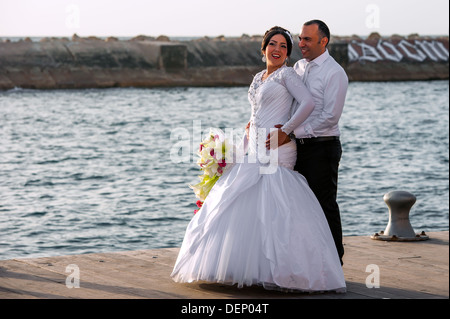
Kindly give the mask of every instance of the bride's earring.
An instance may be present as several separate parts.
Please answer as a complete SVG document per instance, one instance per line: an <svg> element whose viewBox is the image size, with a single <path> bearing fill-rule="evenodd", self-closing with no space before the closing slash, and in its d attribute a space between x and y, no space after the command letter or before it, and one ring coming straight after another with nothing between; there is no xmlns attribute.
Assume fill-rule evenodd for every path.
<svg viewBox="0 0 450 319"><path fill-rule="evenodd" d="M263 56L262 58L262 62L266 63L264 62L266 62L266 58L264 54Z"/></svg>

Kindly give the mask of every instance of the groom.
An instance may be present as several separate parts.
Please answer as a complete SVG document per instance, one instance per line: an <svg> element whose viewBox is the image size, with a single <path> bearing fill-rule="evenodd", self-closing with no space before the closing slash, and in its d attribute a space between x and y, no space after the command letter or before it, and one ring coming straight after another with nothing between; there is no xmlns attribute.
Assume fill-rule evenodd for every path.
<svg viewBox="0 0 450 319"><path fill-rule="evenodd" d="M299 36L299 45L303 58L294 65L294 69L303 79L306 86L312 94L315 104L315 108L307 120L294 130L289 137L282 131L278 129L278 145L282 145L291 139L295 139L297 144L297 161L295 169L306 178L310 187L316 196L323 209L332 233L341 262L344 252L340 214L339 207L336 200L338 179L338 167L342 152L338 122L343 110L348 84L348 79L344 70L329 54L327 48L330 38L330 31L326 24L319 20L312 20L304 23Z"/></svg>

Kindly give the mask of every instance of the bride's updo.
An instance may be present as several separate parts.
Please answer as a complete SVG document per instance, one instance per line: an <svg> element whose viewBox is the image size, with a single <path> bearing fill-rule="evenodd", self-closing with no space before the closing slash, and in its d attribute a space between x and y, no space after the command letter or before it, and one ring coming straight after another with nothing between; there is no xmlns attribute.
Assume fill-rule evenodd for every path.
<svg viewBox="0 0 450 319"><path fill-rule="evenodd" d="M278 26L275 26L270 29L266 31L262 42L261 48L262 52L264 52L270 40L274 35L279 34L283 35L286 40L287 44L287 56L289 57L292 51L293 43L293 39L289 31L283 28Z"/></svg>

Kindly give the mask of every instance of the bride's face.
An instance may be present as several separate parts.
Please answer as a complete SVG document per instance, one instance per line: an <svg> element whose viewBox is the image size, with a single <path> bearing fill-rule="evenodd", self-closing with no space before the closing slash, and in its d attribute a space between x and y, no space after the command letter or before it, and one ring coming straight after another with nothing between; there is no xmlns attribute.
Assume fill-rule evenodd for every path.
<svg viewBox="0 0 450 319"><path fill-rule="evenodd" d="M268 67L280 67L284 64L287 57L287 50L288 52L286 40L284 36L280 34L275 34L270 40L265 50L266 62Z"/></svg>

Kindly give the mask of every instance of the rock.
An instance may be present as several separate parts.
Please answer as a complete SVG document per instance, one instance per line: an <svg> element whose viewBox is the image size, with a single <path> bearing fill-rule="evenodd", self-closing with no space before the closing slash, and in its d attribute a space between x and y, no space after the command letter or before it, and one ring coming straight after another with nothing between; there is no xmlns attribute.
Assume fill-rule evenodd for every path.
<svg viewBox="0 0 450 319"><path fill-rule="evenodd" d="M361 41L363 39L358 35L354 35L356 34L352 35L349 39L349 41L353 40L357 41Z"/></svg>
<svg viewBox="0 0 450 319"><path fill-rule="evenodd" d="M80 41L83 39L81 38L80 38L75 32L72 36L71 40L74 41Z"/></svg>
<svg viewBox="0 0 450 319"><path fill-rule="evenodd" d="M166 42L170 42L170 38L169 37L164 35L161 35L157 37L156 40L157 41Z"/></svg>
<svg viewBox="0 0 450 319"><path fill-rule="evenodd" d="M219 35L221 36L218 36L213 40L218 41L226 41L226 39L224 35Z"/></svg>
<svg viewBox="0 0 450 319"><path fill-rule="evenodd" d="M367 39L370 40L377 40L381 39L381 35L377 32L374 32L370 34Z"/></svg>
<svg viewBox="0 0 450 319"><path fill-rule="evenodd" d="M143 35L139 35L137 36L132 38L130 41L153 41L156 39L153 37Z"/></svg>
<svg viewBox="0 0 450 319"><path fill-rule="evenodd" d="M417 40L419 39L419 35L416 33L414 33L407 36L408 41L409 40Z"/></svg>
<svg viewBox="0 0 450 319"><path fill-rule="evenodd" d="M210 41L211 39L207 36L203 36L205 37L199 38L193 41Z"/></svg>
<svg viewBox="0 0 450 319"><path fill-rule="evenodd" d="M103 40L95 36L89 36L85 39L91 41L101 41Z"/></svg>
<svg viewBox="0 0 450 319"><path fill-rule="evenodd" d="M402 40L404 37L400 35L396 34L392 34L394 35L391 35L390 40L398 42Z"/></svg>

